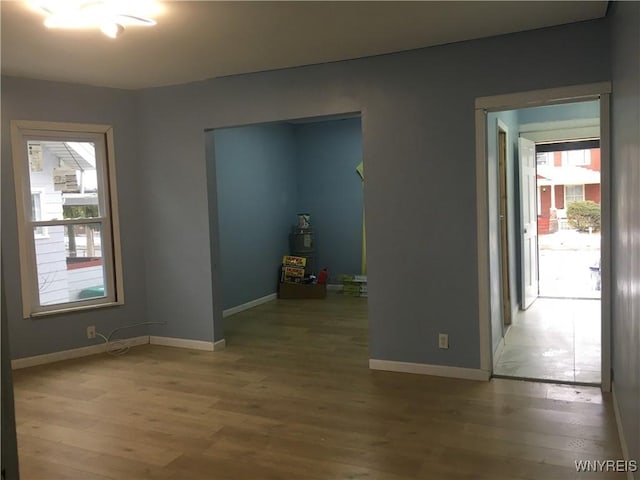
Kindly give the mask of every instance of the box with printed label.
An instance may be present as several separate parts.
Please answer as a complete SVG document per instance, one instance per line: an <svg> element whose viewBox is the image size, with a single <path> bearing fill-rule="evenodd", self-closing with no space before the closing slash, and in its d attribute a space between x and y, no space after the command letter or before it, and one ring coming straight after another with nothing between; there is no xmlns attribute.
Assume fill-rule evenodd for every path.
<svg viewBox="0 0 640 480"><path fill-rule="evenodd" d="M295 256L285 255L283 258L282 264L285 266L302 267L303 269L306 265L307 258L303 257L299 257Z"/></svg>

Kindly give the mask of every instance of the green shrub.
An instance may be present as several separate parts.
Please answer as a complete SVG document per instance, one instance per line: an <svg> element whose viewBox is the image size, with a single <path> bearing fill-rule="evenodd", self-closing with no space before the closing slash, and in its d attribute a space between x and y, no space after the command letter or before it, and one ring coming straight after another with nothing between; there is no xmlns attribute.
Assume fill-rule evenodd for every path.
<svg viewBox="0 0 640 480"><path fill-rule="evenodd" d="M569 204L567 208L567 219L570 226L579 231L588 231L590 226L595 231L599 231L601 224L601 216L600 205L592 201L577 201Z"/></svg>

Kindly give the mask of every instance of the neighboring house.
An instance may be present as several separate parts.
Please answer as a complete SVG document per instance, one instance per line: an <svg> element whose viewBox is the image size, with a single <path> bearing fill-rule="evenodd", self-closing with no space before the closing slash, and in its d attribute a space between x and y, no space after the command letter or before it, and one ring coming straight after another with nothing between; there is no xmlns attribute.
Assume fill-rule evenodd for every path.
<svg viewBox="0 0 640 480"><path fill-rule="evenodd" d="M63 226L39 226L34 228L36 255L36 263L40 301L44 306L69 302L81 298L85 289L102 286L104 282L100 245L100 237L84 226L76 226L75 231L71 231L71 243L68 229ZM92 186L95 191L95 182L91 178L95 169L95 158L91 158L90 152L71 142L45 142L29 141L29 151L30 177L32 188L32 219L37 220L53 220L65 218L64 206L84 207L97 204L97 193L90 191ZM89 186L85 192L85 184Z"/></svg>
<svg viewBox="0 0 640 480"><path fill-rule="evenodd" d="M588 200L600 204L601 193L600 180L600 165L601 161L599 148L592 149L537 153L537 198L538 220L538 234L552 233L568 227L566 219L566 208L571 202Z"/></svg>

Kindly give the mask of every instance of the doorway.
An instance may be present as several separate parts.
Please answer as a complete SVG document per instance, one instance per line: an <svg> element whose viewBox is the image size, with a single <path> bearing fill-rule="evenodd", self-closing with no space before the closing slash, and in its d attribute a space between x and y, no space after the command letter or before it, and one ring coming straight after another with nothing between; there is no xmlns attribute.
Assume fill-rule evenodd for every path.
<svg viewBox="0 0 640 480"><path fill-rule="evenodd" d="M476 105L478 164L478 207L481 326L487 332L482 337L482 365L495 375L575 383L601 384L604 391L610 388L609 364L608 229L609 192L605 180L608 176L608 83L477 99ZM581 296L557 291L550 295L549 268L559 265L542 247L548 248L549 239L549 222L557 229L558 218L544 213L551 193L548 177L540 174L541 163L550 158L548 145L591 139L600 143L603 182L600 194L602 213L599 226L577 226L566 218L565 211L560 212L561 235L575 234L602 248L599 262L594 257L581 272L583 284L591 287L590 295ZM593 193L593 188L575 181L554 185L553 193L561 187L565 203L584 201L577 191ZM556 155L576 169L585 169L585 154L580 161L575 143ZM558 204L554 210L565 210L566 205ZM562 253L553 252L557 258L562 258Z"/></svg>
<svg viewBox="0 0 640 480"><path fill-rule="evenodd" d="M521 160L524 152L535 151L535 163L532 168L535 194L526 202L529 208L535 203L536 225L525 226L536 229L537 243L532 249L537 261L537 268L531 268L529 274L536 280L524 279L534 286L533 292L525 295L512 328L505 332L504 347L496 356L494 374L502 376L599 385L601 378L600 311L600 159L599 138L580 140L570 139L572 132L553 132L553 137L564 136L564 141L535 142L519 137ZM599 135L599 118L592 118L594 130L590 132L582 130L580 135ZM581 104L567 104L564 108L580 112ZM593 102L593 115L598 109L597 102ZM523 186L521 196L528 194ZM555 119L560 110L552 114Z"/></svg>
<svg viewBox="0 0 640 480"><path fill-rule="evenodd" d="M341 274L360 274L365 265L363 212L364 208L362 135L361 114L353 113L213 129L206 132L210 222L212 226L212 249L214 294L218 301L216 315L226 340L235 331L231 326L247 309L256 314L271 312L266 304L282 306L286 301L276 301L279 293L294 280L300 283L312 283L325 267L328 271L328 288L338 285ZM280 273L285 254L305 258L304 269L296 279L283 280ZM301 286L293 291L301 298L317 298L319 289ZM303 229L299 222L302 217L308 223Z"/></svg>

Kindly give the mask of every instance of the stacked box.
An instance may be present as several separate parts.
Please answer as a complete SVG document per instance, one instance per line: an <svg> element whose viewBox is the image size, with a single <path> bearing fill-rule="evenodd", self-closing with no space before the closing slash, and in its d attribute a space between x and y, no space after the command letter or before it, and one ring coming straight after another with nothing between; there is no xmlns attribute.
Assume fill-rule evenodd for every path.
<svg viewBox="0 0 640 480"><path fill-rule="evenodd" d="M302 257L286 255L283 258L282 262L283 266L287 266L300 267L304 268L306 265L306 258Z"/></svg>
<svg viewBox="0 0 640 480"><path fill-rule="evenodd" d="M287 255L283 257L281 273L281 282L286 283L300 283L304 280L306 260L304 257L289 256Z"/></svg>
<svg viewBox="0 0 640 480"><path fill-rule="evenodd" d="M367 284L367 277L364 275L340 275L339 278L343 286L343 294L348 296L361 297L368 297Z"/></svg>
<svg viewBox="0 0 640 480"><path fill-rule="evenodd" d="M278 288L278 298L285 299L321 299L326 297L326 284L307 284L303 283L307 261L305 257L291 256L283 256L283 261L281 271L281 281Z"/></svg>

